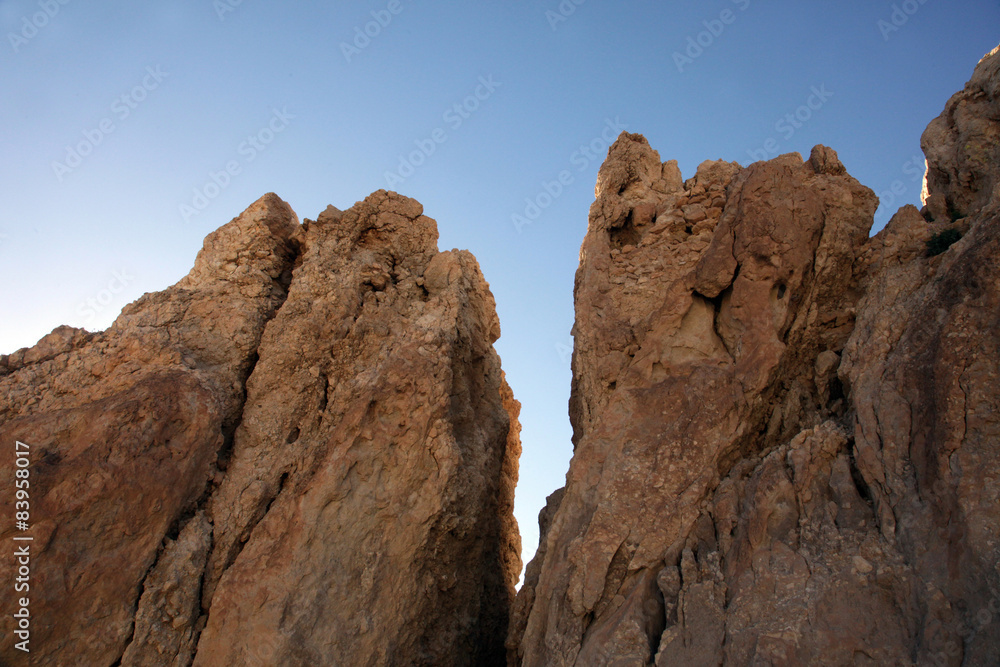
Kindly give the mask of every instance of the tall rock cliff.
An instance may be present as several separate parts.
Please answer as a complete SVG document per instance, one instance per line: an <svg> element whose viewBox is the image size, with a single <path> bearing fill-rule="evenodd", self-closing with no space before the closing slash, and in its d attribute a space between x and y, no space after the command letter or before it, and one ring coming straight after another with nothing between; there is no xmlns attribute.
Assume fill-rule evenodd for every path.
<svg viewBox="0 0 1000 667"><path fill-rule="evenodd" d="M511 666L625 665L1000 665L1000 267L1000 55L994 50L922 138L928 161L924 212L905 206L879 235L868 239L878 199L847 174L833 149L817 146L807 161L795 153L749 166L707 161L685 182L674 161L663 163L640 135L622 134L601 169L575 286L576 315L571 410L575 448L565 488L552 495L540 518L542 540L517 599L508 645Z"/></svg>
<svg viewBox="0 0 1000 667"><path fill-rule="evenodd" d="M137 300L102 334L60 327L33 347L0 359L0 442L30 444L31 530L31 554L32 665L127 665L502 665L503 641L520 565L520 544L512 509L519 451L518 410L491 344L500 336L495 304L474 258L466 251L438 252L436 225L413 200L380 191L344 213L332 208L302 226L285 202L269 194L207 239L191 273L172 288ZM13 666L29 662L6 641L0 659ZM1 560L0 579L13 581L13 560ZM13 457L0 462L0 475L14 479ZM0 502L7 517L14 511L9 493Z"/></svg>

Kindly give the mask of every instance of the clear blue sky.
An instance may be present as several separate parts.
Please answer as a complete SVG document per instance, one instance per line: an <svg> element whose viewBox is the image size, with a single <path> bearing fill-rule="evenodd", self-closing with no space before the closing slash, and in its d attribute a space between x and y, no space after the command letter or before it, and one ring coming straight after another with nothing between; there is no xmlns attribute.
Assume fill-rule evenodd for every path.
<svg viewBox="0 0 1000 667"><path fill-rule="evenodd" d="M995 0L822 1L609 2L605 0L455 3L403 0L345 3L212 0L142 3L71 0L2 0L0 58L0 257L8 283L0 295L0 353L31 344L60 323L104 329L128 301L174 283L188 271L204 237L268 191L277 192L303 217L315 218L329 203L344 209L383 186L418 199L439 225L441 249L468 248L477 256L496 298L504 336L496 345L516 397L522 402L523 446L516 510L528 560L537 546L536 516L547 494L563 484L571 450L567 411L573 278L597 171L614 124L645 135L664 160L677 159L686 178L705 158L752 162L764 149L807 154L816 142L833 146L853 176L880 193L889 193L875 221L879 228L899 205L919 199L919 134L970 76L977 60L1000 41L1000 4ZM518 230L511 217L528 213L536 218ZM525 201L540 197L545 210L533 211Z"/></svg>

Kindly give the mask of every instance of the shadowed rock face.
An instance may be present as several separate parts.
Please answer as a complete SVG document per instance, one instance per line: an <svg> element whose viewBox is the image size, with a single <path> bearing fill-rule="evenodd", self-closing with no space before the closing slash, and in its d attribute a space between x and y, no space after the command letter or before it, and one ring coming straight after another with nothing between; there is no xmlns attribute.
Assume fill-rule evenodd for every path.
<svg viewBox="0 0 1000 667"><path fill-rule="evenodd" d="M491 345L500 334L493 299L473 257L465 251L436 252L436 226L414 201L379 192L344 214L331 208L302 230L302 251L287 301L265 332L229 468L211 503L215 545L206 575L206 608L210 613L194 664L327 664L332 659L356 665L487 664L500 650L513 584L520 570L519 545L511 513L519 445L515 436L517 411Z"/></svg>
<svg viewBox="0 0 1000 667"><path fill-rule="evenodd" d="M382 190L343 213L332 208L302 226L283 201L269 194L208 238L192 272L174 287L128 306L110 330L95 335L65 327L0 362L0 439L30 443L33 510L32 664L141 665L465 665L502 664L509 607L520 566L520 544L511 508L517 475L519 406L507 386L492 344L500 334L493 299L473 257L465 251L438 253L436 225L414 201ZM26 665L9 643L0 649L1 661ZM12 580L10 559L0 564L4 580ZM0 472L14 477L10 458Z"/></svg>
<svg viewBox="0 0 1000 667"><path fill-rule="evenodd" d="M868 247L862 277L867 293L860 305L858 323L839 372L850 391L854 410L850 426L858 468L869 488L883 539L892 544L919 578L923 615L918 618L921 643L931 648L919 653L947 665L1000 664L1000 261L1000 51L995 50L981 61L969 84L949 101L942 116L932 122L922 139L929 156L925 213L930 214L935 200L953 203L951 215L927 225L912 207L902 209ZM926 257L927 238L952 225L965 235L941 255Z"/></svg>
<svg viewBox="0 0 1000 667"><path fill-rule="evenodd" d="M508 644L510 665L742 665L997 664L1000 659L1000 420L997 402L1000 391L1000 201L995 150L1000 122L998 54L983 59L972 81L923 136L929 163L926 219L913 207L903 208L881 234L868 239L877 199L848 175L833 150L819 146L805 162L796 153L749 166L707 161L684 183L674 161L663 163L640 135L622 134L601 170L577 276L573 390L570 403L575 449L565 488L552 496L540 518L542 541L516 602ZM934 201L962 214L965 237L940 256L928 257L926 241L952 221L933 217Z"/></svg>

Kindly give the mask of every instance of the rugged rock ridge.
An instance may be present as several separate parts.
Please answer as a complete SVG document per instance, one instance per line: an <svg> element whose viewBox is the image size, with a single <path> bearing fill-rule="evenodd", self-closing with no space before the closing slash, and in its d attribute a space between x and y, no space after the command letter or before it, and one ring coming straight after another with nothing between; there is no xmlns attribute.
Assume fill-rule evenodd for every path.
<svg viewBox="0 0 1000 667"><path fill-rule="evenodd" d="M982 59L964 89L956 94L947 102L944 112L931 122L921 138L921 145L927 157L927 169L923 194L923 198L934 220L940 222L969 216L988 207L995 198L1000 179L1000 130L997 108L1000 91L998 51L994 50Z"/></svg>
<svg viewBox="0 0 1000 667"><path fill-rule="evenodd" d="M241 664L254 655L265 664L322 664L338 659L354 664L486 664L499 653L514 582L520 570L519 542L511 513L519 446L515 427L518 412L491 346L500 333L492 297L473 257L465 252L436 252L436 227L414 201L379 192L346 213L330 208L303 228L303 250L288 299L265 333L229 469L212 503L215 545L205 578L210 612L194 665Z"/></svg>
<svg viewBox="0 0 1000 667"><path fill-rule="evenodd" d="M465 251L438 253L436 225L414 201L381 190L345 213L332 208L302 225L282 200L269 194L208 238L191 273L171 289L139 299L103 334L60 327L34 347L0 360L0 439L31 443L34 550L32 664L149 665L413 664L434 665L500 664L514 584L520 569L519 538L511 510L517 475L518 410L491 345L500 334L493 299L473 257ZM0 649L0 661L26 664L9 643ZM0 565L5 581L11 574L9 558Z"/></svg>
<svg viewBox="0 0 1000 667"><path fill-rule="evenodd" d="M834 150L819 146L805 162L796 153L748 166L707 161L684 183L674 161L663 163L640 135L622 134L601 170L577 276L571 414L575 449L565 488L554 494L540 516L541 544L517 599L508 644L510 665L853 665L886 664L984 665L1000 663L1000 410L1000 268L1000 155L1000 56L994 50L923 137L928 163L925 211L906 206L876 238L868 239L877 199L846 173ZM927 240L954 223L966 236L940 256L928 257Z"/></svg>

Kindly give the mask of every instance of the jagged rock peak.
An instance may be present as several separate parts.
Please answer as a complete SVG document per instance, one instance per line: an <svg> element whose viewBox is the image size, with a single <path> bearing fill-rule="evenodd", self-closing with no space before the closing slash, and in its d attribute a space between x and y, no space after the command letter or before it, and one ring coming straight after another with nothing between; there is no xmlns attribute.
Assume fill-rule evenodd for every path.
<svg viewBox="0 0 1000 667"><path fill-rule="evenodd" d="M606 665L890 664L983 665L1000 663L997 602L1000 597L1000 457L996 445L1000 424L1000 206L997 199L998 51L993 51L922 137L929 164L927 208L903 207L880 234L868 239L877 199L848 174L834 151L818 145L806 162L796 153L748 166L705 162L695 177L683 182L674 162L663 163L640 135L622 134L601 169L575 286L576 315L571 406L575 448L565 487L552 495L539 518L541 541L517 598L507 646L510 666Z"/></svg>
<svg viewBox="0 0 1000 667"><path fill-rule="evenodd" d="M1000 91L1000 46L982 58L966 86L948 101L942 114L929 124L921 139L921 145L927 159L927 169L922 197L931 218L937 222L947 222L971 215L991 202L1000 203Z"/></svg>
<svg viewBox="0 0 1000 667"><path fill-rule="evenodd" d="M280 277L296 247L291 241L299 226L298 218L289 205L273 193L268 193L256 201L237 218L208 235L191 271L177 286L189 289L196 289L211 281L231 281L235 278L245 280L256 277L263 286Z"/></svg>
<svg viewBox="0 0 1000 667"><path fill-rule="evenodd" d="M833 422L845 413L834 370L853 323L852 266L868 235L877 201L872 192L847 175L834 150L818 146L807 161L793 153L746 167L720 161L704 162L693 177L683 182L675 162L662 163L641 135L623 134L612 148L600 173L575 287L576 312L571 410L576 448L564 490L546 510L547 532L518 597L510 641L512 663L527 665L603 664L612 658L646 664L696 664L708 650L691 648L688 633L707 632L699 641L717 650L714 627L684 629L684 595L702 595L705 614L724 619L726 547L739 543L737 507L711 512L722 484L747 484L753 469L746 467L808 427L836 433ZM710 531L728 535L723 545L693 542L714 521L723 523ZM831 436L829 457L845 456L846 439ZM736 601L758 614L758 600L749 595Z"/></svg>
<svg viewBox="0 0 1000 667"><path fill-rule="evenodd" d="M32 657L40 664L135 665L355 664L360 665L502 665L503 640L520 565L520 542L512 511L519 451L518 410L491 344L500 336L494 300L473 256L465 251L438 252L436 223L411 199L380 190L343 213L332 207L302 225L290 207L274 194L265 195L237 218L208 236L191 272L174 286L128 305L109 330L93 334L65 326L0 362L0 438L31 443L35 547L31 611L44 622L34 626ZM13 665L23 658L8 645L0 649L0 661ZM12 460L0 466L13 476Z"/></svg>

